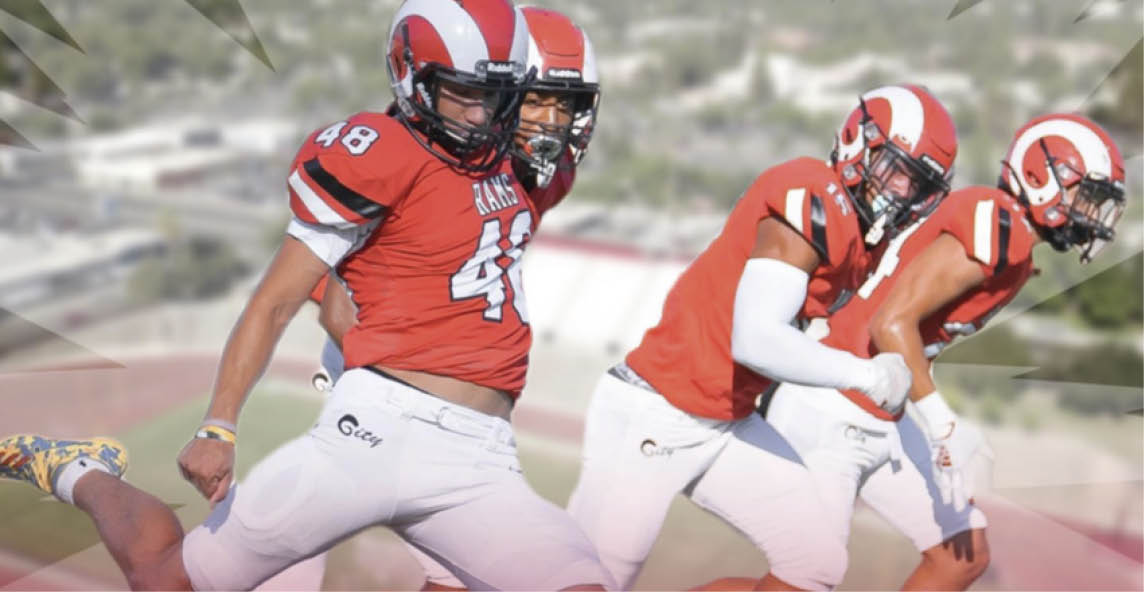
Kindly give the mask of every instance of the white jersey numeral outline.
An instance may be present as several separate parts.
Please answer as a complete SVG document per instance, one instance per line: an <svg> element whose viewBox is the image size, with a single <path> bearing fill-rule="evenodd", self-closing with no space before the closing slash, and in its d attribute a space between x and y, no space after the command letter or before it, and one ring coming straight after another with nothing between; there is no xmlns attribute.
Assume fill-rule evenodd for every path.
<svg viewBox="0 0 1144 592"><path fill-rule="evenodd" d="M528 324L527 305L523 289L521 261L524 251L523 244L531 237L532 214L526 209L517 213L510 224L508 238L511 247L502 250L500 246L501 234L501 223L499 219L492 219L484 222L475 253L450 278L451 298L455 301L484 297L487 305L482 314L485 321L500 322L503 318L503 305L505 300L506 282L513 290L513 306L523 324ZM503 269L496 261L501 256L508 256L513 261Z"/></svg>
<svg viewBox="0 0 1144 592"><path fill-rule="evenodd" d="M900 252L907 239L925 223L926 219L922 219L912 225L891 240L886 249L875 270L857 291L857 296L867 301L883 280L893 274L901 261Z"/></svg>

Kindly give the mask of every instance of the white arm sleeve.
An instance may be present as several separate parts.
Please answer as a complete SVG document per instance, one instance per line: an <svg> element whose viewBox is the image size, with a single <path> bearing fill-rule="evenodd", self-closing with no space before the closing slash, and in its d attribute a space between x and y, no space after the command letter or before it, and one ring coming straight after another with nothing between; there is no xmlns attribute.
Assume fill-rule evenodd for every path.
<svg viewBox="0 0 1144 592"><path fill-rule="evenodd" d="M828 347L811 338L791 325L805 301L809 277L805 271L779 260L767 258L748 259L739 282L734 303L731 348L734 360L760 374L782 382L840 389L854 388L868 391L876 380L876 370L869 361L844 351Z"/></svg>
<svg viewBox="0 0 1144 592"><path fill-rule="evenodd" d="M311 224L294 217L287 226L286 233L304 243L312 252L329 266L333 267L344 257L358 248L363 240L377 225L376 221L366 225L343 229L324 225Z"/></svg>

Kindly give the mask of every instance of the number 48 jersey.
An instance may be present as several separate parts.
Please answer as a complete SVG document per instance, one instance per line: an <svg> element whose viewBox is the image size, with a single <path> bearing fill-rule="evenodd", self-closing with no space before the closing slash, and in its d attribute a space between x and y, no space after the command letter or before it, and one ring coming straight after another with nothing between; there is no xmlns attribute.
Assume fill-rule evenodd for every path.
<svg viewBox="0 0 1144 592"><path fill-rule="evenodd" d="M821 339L824 344L868 358L879 353L869 335L869 322L892 290L902 271L934 240L944 232L959 240L967 255L985 272L985 280L921 321L920 328L926 357L932 359L957 336L973 334L1017 294L1033 271L1032 251L1036 238L1021 206L1009 194L994 188L974 186L951 193L930 217L906 229L884 247L871 274L849 301L828 318L829 333ZM879 418L892 420L893 416L873 405L868 398L856 392L844 391L845 396Z"/></svg>
<svg viewBox="0 0 1144 592"><path fill-rule="evenodd" d="M520 395L526 373L531 336L522 285L520 260L537 224L536 208L512 172L508 159L492 171L472 174L447 165L423 148L401 123L384 114L366 112L313 133L300 149L289 174L290 205L295 217L288 230L330 265L337 265L358 310L358 322L342 339L347 369L374 364L447 376Z"/></svg>

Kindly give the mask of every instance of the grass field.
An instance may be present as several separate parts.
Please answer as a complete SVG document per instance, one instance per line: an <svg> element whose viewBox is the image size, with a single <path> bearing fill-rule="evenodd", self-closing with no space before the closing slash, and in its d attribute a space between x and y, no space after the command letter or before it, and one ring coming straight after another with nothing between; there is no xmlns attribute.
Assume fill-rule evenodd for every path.
<svg viewBox="0 0 1144 592"><path fill-rule="evenodd" d="M0 483L0 503L6 517L0 524L0 549L44 565L53 563L107 587L120 588L126 585L85 516L75 509L46 499L23 484ZM731 575L759 575L767 568L763 557L744 537L681 497L675 502L636 588L648 590L683 589L720 577ZM203 395L115 436L127 444L132 456L129 480L173 506L186 528L196 524L208 513L207 505L179 475L174 460L207 403ZM363 532L332 550L323 587L327 589L414 589L420 584L420 570L390 532L380 527ZM298 387L269 383L254 393L243 412L238 467L240 476L274 447L306 430L316 416L321 402ZM909 543L868 511L860 508L856 515L850 545L850 568L842 589L888 589L897 587L914 565L918 556ZM574 443L541 437L524 426L517 431L525 474L539 493L563 506L578 474L578 451ZM978 590L1001 587L992 569L975 586ZM744 476L745 487L752 476ZM11 583L0 580L0 588Z"/></svg>

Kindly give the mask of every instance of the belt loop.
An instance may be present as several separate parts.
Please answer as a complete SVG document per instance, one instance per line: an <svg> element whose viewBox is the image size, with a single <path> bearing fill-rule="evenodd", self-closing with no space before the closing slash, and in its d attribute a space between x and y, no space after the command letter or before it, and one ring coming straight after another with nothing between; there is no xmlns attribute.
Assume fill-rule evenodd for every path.
<svg viewBox="0 0 1144 592"><path fill-rule="evenodd" d="M391 389L387 396L388 402L396 407L400 410L400 417L404 420L408 420L414 416L414 413L407 396L403 396L403 394L398 391L392 390L392 386Z"/></svg>

